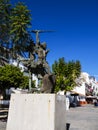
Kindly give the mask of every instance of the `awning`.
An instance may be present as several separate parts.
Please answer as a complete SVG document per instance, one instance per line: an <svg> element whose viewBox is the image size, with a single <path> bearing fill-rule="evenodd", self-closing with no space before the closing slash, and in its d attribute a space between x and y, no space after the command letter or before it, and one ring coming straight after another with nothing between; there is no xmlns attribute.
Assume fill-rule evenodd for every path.
<svg viewBox="0 0 98 130"><path fill-rule="evenodd" d="M85 96L84 94L76 92L77 91L70 90L72 91L70 91L72 95L74 95Z"/></svg>

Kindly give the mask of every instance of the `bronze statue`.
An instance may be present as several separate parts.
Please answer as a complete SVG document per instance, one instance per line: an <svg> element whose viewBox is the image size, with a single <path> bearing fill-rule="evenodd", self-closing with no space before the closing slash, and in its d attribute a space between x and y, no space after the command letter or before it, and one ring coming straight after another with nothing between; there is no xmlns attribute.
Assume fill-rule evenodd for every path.
<svg viewBox="0 0 98 130"><path fill-rule="evenodd" d="M46 93L53 93L54 92L54 88L56 79L55 75L51 74L47 74L43 77L42 82L43 84L42 85L41 92Z"/></svg>
<svg viewBox="0 0 98 130"><path fill-rule="evenodd" d="M38 76L39 77L37 78L42 80L42 87L40 91L44 93L45 91L45 93L49 93L53 92L53 89L55 85L55 79L50 70L50 68L47 61L46 62L46 57L49 51L49 49L47 49L47 44L45 42L41 43L40 42L39 37L39 33L46 32L42 30L33 30L32 32L36 34L36 43L34 43L31 39L30 44L27 49L28 49L29 53L29 57L26 61L25 59L21 61L23 62L25 66L27 66L28 69L31 75L32 75L32 73Z"/></svg>

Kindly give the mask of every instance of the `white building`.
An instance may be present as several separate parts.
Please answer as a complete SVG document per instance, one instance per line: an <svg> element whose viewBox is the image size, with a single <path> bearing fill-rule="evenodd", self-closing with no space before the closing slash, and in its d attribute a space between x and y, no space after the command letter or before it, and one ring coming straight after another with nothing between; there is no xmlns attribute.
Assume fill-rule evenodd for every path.
<svg viewBox="0 0 98 130"><path fill-rule="evenodd" d="M23 71L25 76L26 74L28 76L27 70L27 66L26 68L20 61L19 66L20 69L22 73ZM38 87L38 79L36 75L32 74L32 80L36 81L35 82L35 87ZM19 63L15 60L10 60L10 64L15 65L13 66L17 66L17 63Z"/></svg>
<svg viewBox="0 0 98 130"><path fill-rule="evenodd" d="M89 74L85 72L81 72L81 74L78 80L79 84L79 85L75 87L72 91L73 91L82 95L91 95L96 96L98 93L98 85L97 81L94 76L90 76Z"/></svg>

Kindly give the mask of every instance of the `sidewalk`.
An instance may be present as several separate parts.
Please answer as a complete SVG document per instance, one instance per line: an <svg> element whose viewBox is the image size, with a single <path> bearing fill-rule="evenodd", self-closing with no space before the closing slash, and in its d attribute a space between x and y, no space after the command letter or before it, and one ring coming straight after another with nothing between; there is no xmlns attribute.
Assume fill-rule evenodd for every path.
<svg viewBox="0 0 98 130"><path fill-rule="evenodd" d="M65 120L67 120L67 124L70 126L68 130L98 130L98 107L94 107L94 105L91 105L89 104L81 107L71 108L67 111L66 115L67 119Z"/></svg>

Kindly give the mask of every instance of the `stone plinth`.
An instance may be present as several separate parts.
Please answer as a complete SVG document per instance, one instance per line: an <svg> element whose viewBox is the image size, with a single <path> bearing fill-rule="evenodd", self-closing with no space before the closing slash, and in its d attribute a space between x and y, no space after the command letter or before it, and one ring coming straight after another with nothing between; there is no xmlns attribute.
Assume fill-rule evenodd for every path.
<svg viewBox="0 0 98 130"><path fill-rule="evenodd" d="M9 112L8 117L7 125L7 129L5 130L66 130L66 121L65 119L66 115L65 96L61 95L51 94L12 94L11 97Z"/></svg>

